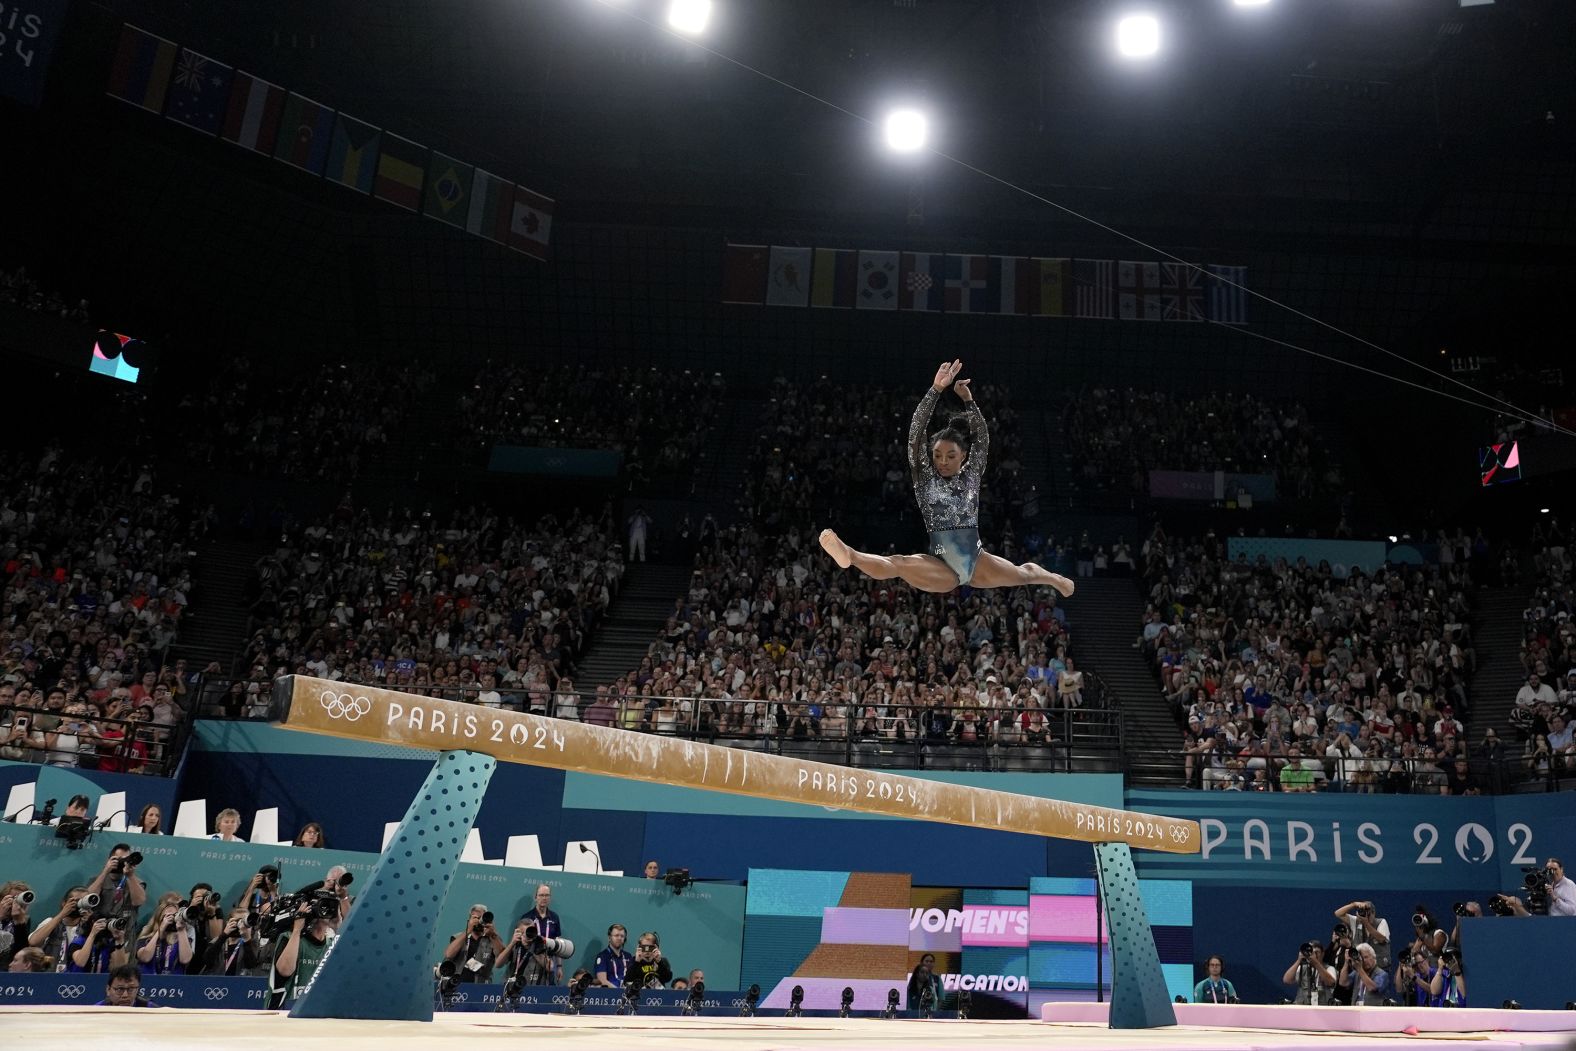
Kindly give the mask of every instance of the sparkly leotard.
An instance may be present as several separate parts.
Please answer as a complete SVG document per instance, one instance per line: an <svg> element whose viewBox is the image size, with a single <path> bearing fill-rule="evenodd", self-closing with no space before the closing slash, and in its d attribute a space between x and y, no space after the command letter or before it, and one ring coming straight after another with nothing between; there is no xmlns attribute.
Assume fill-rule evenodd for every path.
<svg viewBox="0 0 1576 1051"><path fill-rule="evenodd" d="M937 473L931 461L928 430L940 393L931 387L916 408L909 431L909 455L912 481L917 502L929 534L929 551L944 561L957 574L960 584L967 584L971 579L980 548L978 536L978 513L981 484L989 449L988 429L976 402L965 402L971 435L970 449L963 469L955 476L946 479Z"/></svg>

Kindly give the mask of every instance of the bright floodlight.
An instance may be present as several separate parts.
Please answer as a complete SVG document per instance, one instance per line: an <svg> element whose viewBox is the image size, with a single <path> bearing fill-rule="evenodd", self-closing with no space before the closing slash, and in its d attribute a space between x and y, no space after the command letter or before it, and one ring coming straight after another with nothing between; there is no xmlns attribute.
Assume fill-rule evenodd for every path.
<svg viewBox="0 0 1576 1051"><path fill-rule="evenodd" d="M670 0L667 16L668 24L677 31L693 35L697 35L704 32L709 19L712 3L708 0Z"/></svg>
<svg viewBox="0 0 1576 1051"><path fill-rule="evenodd" d="M1117 24L1116 39L1118 52L1125 57L1136 58L1151 57L1158 52L1160 45L1160 27L1158 19L1150 14L1124 16Z"/></svg>
<svg viewBox="0 0 1576 1051"><path fill-rule="evenodd" d="M928 131L926 118L923 113L912 109L898 109L889 113L885 122L885 136L888 147L899 152L916 152L926 145Z"/></svg>
<svg viewBox="0 0 1576 1051"><path fill-rule="evenodd" d="M1263 6L1268 4L1271 0L1234 0L1235 6L1244 7L1250 7Z"/></svg>

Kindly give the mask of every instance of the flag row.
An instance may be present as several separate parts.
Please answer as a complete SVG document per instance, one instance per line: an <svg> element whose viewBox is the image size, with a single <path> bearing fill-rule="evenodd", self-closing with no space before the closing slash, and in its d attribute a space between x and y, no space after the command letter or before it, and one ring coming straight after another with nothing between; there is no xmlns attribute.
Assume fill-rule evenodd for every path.
<svg viewBox="0 0 1576 1051"><path fill-rule="evenodd" d="M1246 324L1246 267L1181 263L927 253L727 244L722 302L752 305L1195 322Z"/></svg>
<svg viewBox="0 0 1576 1051"><path fill-rule="evenodd" d="M451 157L126 23L109 74L107 94L177 123L333 182L493 241L538 259L545 259L549 248L554 201L473 165Z"/></svg>

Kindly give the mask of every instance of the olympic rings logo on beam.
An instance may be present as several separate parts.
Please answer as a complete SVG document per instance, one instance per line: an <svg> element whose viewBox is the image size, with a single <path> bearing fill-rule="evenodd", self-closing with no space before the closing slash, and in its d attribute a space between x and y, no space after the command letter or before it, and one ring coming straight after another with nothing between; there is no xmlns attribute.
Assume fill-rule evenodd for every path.
<svg viewBox="0 0 1576 1051"><path fill-rule="evenodd" d="M330 718L354 722L370 712L372 705L371 700L364 696L346 693L342 694L329 690L324 690L320 695L320 703Z"/></svg>
<svg viewBox="0 0 1576 1051"><path fill-rule="evenodd" d="M82 985L66 985L59 987L58 992L61 997L67 999L74 999L79 998L84 995L86 991L86 987Z"/></svg>
<svg viewBox="0 0 1576 1051"><path fill-rule="evenodd" d="M211 1001L219 1001L225 999L228 995L229 989L221 987L206 987L204 990L204 996Z"/></svg>

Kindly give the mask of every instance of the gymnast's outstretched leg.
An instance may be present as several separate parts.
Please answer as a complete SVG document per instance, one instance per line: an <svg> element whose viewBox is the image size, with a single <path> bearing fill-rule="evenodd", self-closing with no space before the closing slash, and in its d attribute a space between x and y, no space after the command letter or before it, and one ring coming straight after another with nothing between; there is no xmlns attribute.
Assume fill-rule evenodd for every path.
<svg viewBox="0 0 1576 1051"><path fill-rule="evenodd" d="M1071 596L1075 589L1074 581L1064 576L1051 572L1032 562L1016 564L988 552L980 551L971 582L972 587L985 588L1039 585L1051 586L1064 597Z"/></svg>
<svg viewBox="0 0 1576 1051"><path fill-rule="evenodd" d="M871 578L881 580L901 578L919 590L935 593L949 593L958 587L958 577L940 558L923 554L883 556L856 551L843 542L833 530L826 529L819 535L820 544L841 568L855 568Z"/></svg>

